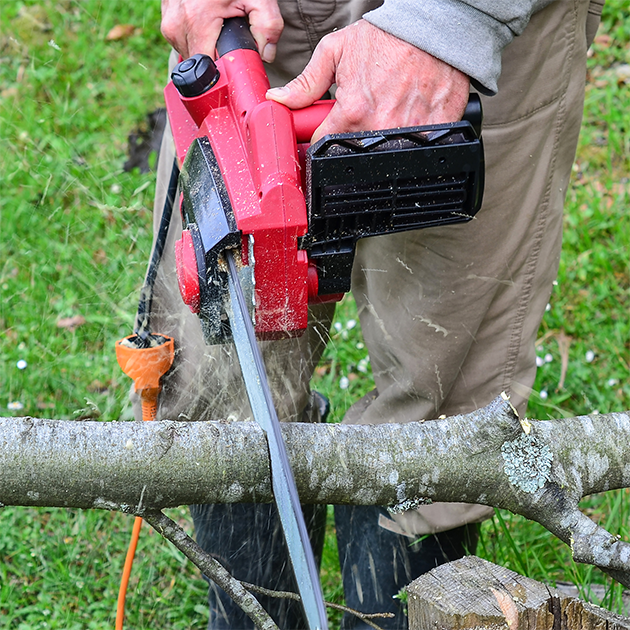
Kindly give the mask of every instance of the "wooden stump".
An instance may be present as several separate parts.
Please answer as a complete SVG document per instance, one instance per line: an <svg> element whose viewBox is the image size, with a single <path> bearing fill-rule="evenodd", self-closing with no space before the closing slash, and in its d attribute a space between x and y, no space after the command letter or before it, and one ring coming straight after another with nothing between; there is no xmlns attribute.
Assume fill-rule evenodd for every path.
<svg viewBox="0 0 630 630"><path fill-rule="evenodd" d="M468 556L456 561L440 566L412 582L408 588L409 630L630 630L630 618L620 616L588 603L561 593L555 589L474 556Z"/></svg>

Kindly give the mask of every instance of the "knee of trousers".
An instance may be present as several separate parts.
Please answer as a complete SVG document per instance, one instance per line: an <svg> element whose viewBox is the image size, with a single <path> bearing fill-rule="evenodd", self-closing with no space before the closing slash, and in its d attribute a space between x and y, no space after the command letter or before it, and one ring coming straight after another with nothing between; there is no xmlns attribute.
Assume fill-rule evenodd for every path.
<svg viewBox="0 0 630 630"><path fill-rule="evenodd" d="M534 16L528 28L503 53L504 70L498 95L485 100L484 138L486 159L486 186L483 205L473 222L365 240L358 247L353 274L353 288L371 360L378 396L364 411L361 422L401 422L471 411L488 403L503 391L511 393L519 410L523 412L535 374L534 340L557 273L561 243L562 209L580 127L585 75L587 2L559 0Z"/></svg>

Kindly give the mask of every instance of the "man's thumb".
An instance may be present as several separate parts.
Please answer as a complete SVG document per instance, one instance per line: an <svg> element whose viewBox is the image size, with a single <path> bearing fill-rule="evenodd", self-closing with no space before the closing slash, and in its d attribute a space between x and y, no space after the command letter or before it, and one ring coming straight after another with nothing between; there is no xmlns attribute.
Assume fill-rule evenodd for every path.
<svg viewBox="0 0 630 630"><path fill-rule="evenodd" d="M335 81L335 70L333 50L330 46L326 45L325 38L317 47L309 63L301 74L285 86L268 90L266 95L267 99L277 101L292 109L300 109L310 105L322 97Z"/></svg>

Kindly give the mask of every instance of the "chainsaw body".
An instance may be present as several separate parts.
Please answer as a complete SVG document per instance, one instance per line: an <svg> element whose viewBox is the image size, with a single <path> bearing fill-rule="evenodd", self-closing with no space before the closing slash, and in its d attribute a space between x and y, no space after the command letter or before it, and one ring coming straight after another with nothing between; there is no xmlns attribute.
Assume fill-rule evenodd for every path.
<svg viewBox="0 0 630 630"><path fill-rule="evenodd" d="M180 164L181 210L184 230L176 250L179 284L184 301L200 318L207 344L231 340L229 319L226 312L227 270L222 254L227 249L234 250L240 280L258 338L278 338L300 334L307 327L308 303L338 300L350 287L350 275L356 242L359 238L470 220L480 207L483 184L483 151L477 132L469 121L434 126L327 136L309 148L308 142L335 102L323 100L304 110L293 111L264 97L270 83L248 31L247 37L224 38L215 70L207 71L208 57L198 55L179 64L171 81L165 89L166 104ZM182 85L181 75L204 75L191 90ZM201 94L184 95L202 88Z"/></svg>

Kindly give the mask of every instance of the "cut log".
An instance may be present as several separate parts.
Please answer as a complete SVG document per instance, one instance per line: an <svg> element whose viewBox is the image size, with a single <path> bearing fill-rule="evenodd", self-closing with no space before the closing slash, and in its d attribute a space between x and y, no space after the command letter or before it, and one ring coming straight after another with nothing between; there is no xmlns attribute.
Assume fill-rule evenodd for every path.
<svg viewBox="0 0 630 630"><path fill-rule="evenodd" d="M564 594L546 585L474 556L468 556L456 561L440 566L415 580L407 589L408 596L409 630L630 630L630 618L620 616L576 598Z"/></svg>

